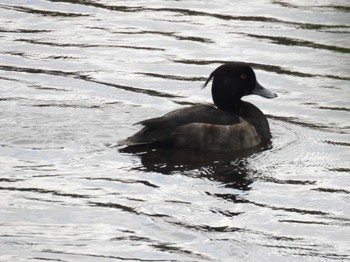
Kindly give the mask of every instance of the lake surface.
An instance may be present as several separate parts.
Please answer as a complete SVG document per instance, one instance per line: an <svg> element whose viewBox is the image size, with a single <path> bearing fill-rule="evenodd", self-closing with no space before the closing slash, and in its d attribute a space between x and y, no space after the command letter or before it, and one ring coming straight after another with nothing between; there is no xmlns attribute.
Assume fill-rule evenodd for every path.
<svg viewBox="0 0 350 262"><path fill-rule="evenodd" d="M25 1L1 0L0 8L0 261L339 261L350 261L350 5L348 0L303 1L299 0L213 1L178 0L168 1L29 0ZM272 100L251 96L244 98L259 107L268 116L273 138L269 148L249 154L222 154L164 150L152 150L134 154L117 146L117 141L131 135L139 129L134 123L147 118L159 116L174 109L197 103L211 103L210 88L200 89L206 78L219 65L232 60L252 63L260 83L278 94L278 98Z"/></svg>

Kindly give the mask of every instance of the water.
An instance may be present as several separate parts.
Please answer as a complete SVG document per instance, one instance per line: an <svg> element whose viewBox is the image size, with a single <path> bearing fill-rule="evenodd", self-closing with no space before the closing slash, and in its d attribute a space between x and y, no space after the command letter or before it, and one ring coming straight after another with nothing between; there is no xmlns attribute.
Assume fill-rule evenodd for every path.
<svg viewBox="0 0 350 262"><path fill-rule="evenodd" d="M347 0L297 1L170 1L80 1L68 0L18 1L2 0L0 4L0 173L0 261L315 261L350 261L350 151L349 101L350 35L349 4ZM273 136L271 147L261 151L245 155L227 154L196 154L189 152L159 150L135 154L121 151L115 143L140 129L132 124L186 105L211 101L210 89L199 89L210 72L222 63L230 61L252 62L260 83L277 93L280 97L270 100L252 96L245 98L259 107L268 116Z"/></svg>

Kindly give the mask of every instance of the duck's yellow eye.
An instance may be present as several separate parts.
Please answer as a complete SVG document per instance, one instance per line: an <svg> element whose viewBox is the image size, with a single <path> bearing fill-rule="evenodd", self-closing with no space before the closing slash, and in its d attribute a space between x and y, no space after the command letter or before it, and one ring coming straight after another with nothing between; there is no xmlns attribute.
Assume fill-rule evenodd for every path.
<svg viewBox="0 0 350 262"><path fill-rule="evenodd" d="M242 80L245 80L247 77L247 75L243 74L240 76Z"/></svg>

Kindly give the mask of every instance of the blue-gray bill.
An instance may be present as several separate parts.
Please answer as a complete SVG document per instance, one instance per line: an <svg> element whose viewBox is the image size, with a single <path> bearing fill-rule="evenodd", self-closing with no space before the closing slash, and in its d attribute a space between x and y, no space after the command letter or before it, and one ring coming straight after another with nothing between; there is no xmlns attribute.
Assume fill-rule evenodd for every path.
<svg viewBox="0 0 350 262"><path fill-rule="evenodd" d="M255 87L252 91L252 95L253 94L259 95L266 98L273 98L277 97L277 94L265 88L257 82L256 81L256 85Z"/></svg>

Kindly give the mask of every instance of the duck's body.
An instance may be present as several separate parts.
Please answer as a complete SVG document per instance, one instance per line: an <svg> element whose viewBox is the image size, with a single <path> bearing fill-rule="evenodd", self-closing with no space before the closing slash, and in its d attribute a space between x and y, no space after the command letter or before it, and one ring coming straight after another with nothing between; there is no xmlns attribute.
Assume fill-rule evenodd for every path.
<svg viewBox="0 0 350 262"><path fill-rule="evenodd" d="M212 94L215 105L200 104L175 110L161 117L145 120L138 123L144 125L144 128L132 136L120 143L121 144L130 146L139 145L151 145L161 147L186 148L202 150L225 151L233 151L251 148L267 142L271 137L268 121L264 115L257 107L250 103L241 100L241 96L256 93L271 98L277 95L261 87L256 80L253 70L247 65L243 63L229 63L221 66L214 71L208 79L205 85L213 78Z"/></svg>

